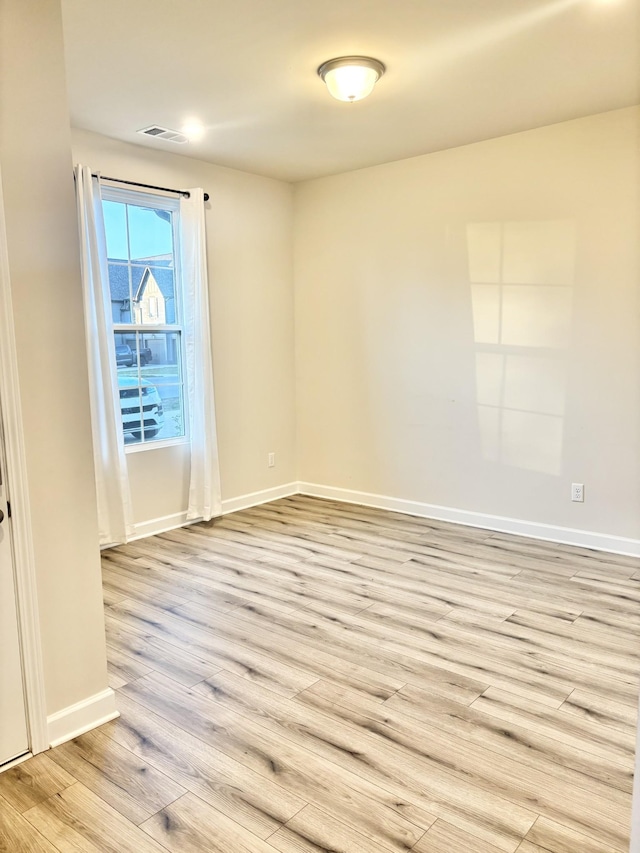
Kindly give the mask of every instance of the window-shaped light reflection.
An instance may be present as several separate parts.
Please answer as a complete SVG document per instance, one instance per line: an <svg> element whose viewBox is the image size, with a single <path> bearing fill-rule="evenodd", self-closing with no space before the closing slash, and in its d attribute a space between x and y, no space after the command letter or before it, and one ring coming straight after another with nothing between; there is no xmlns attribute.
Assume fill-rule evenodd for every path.
<svg viewBox="0 0 640 853"><path fill-rule="evenodd" d="M572 290L567 287L539 286L519 285L521 286L503 286L500 319L501 330L499 344L528 347L567 348L570 342L572 314Z"/></svg>
<svg viewBox="0 0 640 853"><path fill-rule="evenodd" d="M476 357L476 376L479 426L484 457L492 461L551 474L559 474L561 469L562 433L566 380L566 367L563 359L546 356L477 352Z"/></svg>
<svg viewBox="0 0 640 853"><path fill-rule="evenodd" d="M529 356L513 354L505 357L503 405L510 409L542 413L561 417L564 413L566 390L566 364L563 358L540 356Z"/></svg>
<svg viewBox="0 0 640 853"><path fill-rule="evenodd" d="M471 283L500 283L502 279L502 222L488 222L486 223L472 223L467 226L467 240L469 279Z"/></svg>
<svg viewBox="0 0 640 853"><path fill-rule="evenodd" d="M502 294L500 285L485 285L471 285L473 319L474 327L474 338L476 343L497 344L501 343L501 310Z"/></svg>
<svg viewBox="0 0 640 853"><path fill-rule="evenodd" d="M502 279L503 283L537 285L559 285L572 286L574 281L575 249L576 236L574 222L565 220L546 221L506 222L503 226L503 248Z"/></svg>
<svg viewBox="0 0 640 853"><path fill-rule="evenodd" d="M506 409L502 412L501 437L501 461L507 465L554 475L561 474L563 426L563 418L529 412L519 412Z"/></svg>
<svg viewBox="0 0 640 853"><path fill-rule="evenodd" d="M479 426L483 455L489 461L555 475L561 474L563 425L566 390L566 351L570 345L576 238L575 223L564 220L473 223L467 226L468 261L476 355L476 382Z"/></svg>

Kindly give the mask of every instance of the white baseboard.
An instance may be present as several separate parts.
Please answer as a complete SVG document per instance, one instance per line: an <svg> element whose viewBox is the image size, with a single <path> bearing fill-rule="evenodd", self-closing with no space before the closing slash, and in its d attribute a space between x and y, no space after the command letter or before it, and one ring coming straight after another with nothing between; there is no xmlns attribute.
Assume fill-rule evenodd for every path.
<svg viewBox="0 0 640 853"><path fill-rule="evenodd" d="M633 556L640 556L640 540L563 527L435 505L414 501L340 488L304 482L298 482L298 492L306 495L325 498L377 508L401 512L406 514L533 538L592 549Z"/></svg>
<svg viewBox="0 0 640 853"><path fill-rule="evenodd" d="M185 525L193 522L187 522L187 511L185 511L153 519L143 522L135 523L134 528L135 532L129 541L132 541L165 532Z"/></svg>
<svg viewBox="0 0 640 853"><path fill-rule="evenodd" d="M298 493L300 484L296 482L290 482L290 483L244 495L239 497L225 500L222 501L222 513L223 515L243 509L249 508L281 498L290 496Z"/></svg>
<svg viewBox="0 0 640 853"><path fill-rule="evenodd" d="M103 691L53 714L47 717L48 740L51 747L57 746L92 729L118 717L119 713L116 708L115 701L115 693L110 687Z"/></svg>
<svg viewBox="0 0 640 853"><path fill-rule="evenodd" d="M319 484L296 481L222 501L222 514L224 515L299 493L399 512L411 515L449 522L586 548L640 557L640 540L599 533L465 510ZM133 540L150 536L190 524L186 511L136 524Z"/></svg>
<svg viewBox="0 0 640 853"><path fill-rule="evenodd" d="M223 515L296 494L299 490L297 481L222 501L222 511ZM187 511L185 511L134 524L135 533L128 541L133 541L151 536L191 524L195 523L199 520L187 520Z"/></svg>

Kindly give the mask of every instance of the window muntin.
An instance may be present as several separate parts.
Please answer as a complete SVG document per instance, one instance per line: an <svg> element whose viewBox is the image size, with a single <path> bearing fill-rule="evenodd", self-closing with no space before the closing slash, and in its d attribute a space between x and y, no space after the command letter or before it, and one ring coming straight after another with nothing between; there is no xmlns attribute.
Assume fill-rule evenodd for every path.
<svg viewBox="0 0 640 853"><path fill-rule="evenodd" d="M103 197L114 341L121 414L125 443L128 448L184 439L187 434L184 383L182 310L179 281L179 257L177 236L179 208L176 200L104 187Z"/></svg>

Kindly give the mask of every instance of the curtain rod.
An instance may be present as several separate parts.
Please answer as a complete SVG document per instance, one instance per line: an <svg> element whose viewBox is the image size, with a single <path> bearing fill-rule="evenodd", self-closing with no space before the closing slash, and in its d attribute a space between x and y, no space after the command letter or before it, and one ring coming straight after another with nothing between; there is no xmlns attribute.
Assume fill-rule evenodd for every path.
<svg viewBox="0 0 640 853"><path fill-rule="evenodd" d="M97 177L105 180L139 187L152 189L165 192L169 192L181 195L186 198L190 198L190 192L181 190L174 189L141 183L128 180L114 178L105 176L98 173L92 173L93 177ZM204 192L204 201L208 201L210 197L208 193Z"/></svg>

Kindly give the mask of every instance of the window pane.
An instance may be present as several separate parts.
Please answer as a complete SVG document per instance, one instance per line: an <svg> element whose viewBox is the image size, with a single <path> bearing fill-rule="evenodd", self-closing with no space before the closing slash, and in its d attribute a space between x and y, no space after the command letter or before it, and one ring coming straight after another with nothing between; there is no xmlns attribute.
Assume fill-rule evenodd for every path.
<svg viewBox="0 0 640 853"><path fill-rule="evenodd" d="M157 392L161 398L163 411L163 425L158 434L158 439L168 439L182 436L185 434L182 390L182 386L172 385L162 385L158 384L156 387Z"/></svg>
<svg viewBox="0 0 640 853"><path fill-rule="evenodd" d="M181 332L152 332L136 331L132 330L124 332L120 331L114 333L117 366L119 370L130 369L129 375L149 380L157 384L178 384L182 383L181 364Z"/></svg>
<svg viewBox="0 0 640 853"><path fill-rule="evenodd" d="M128 368L136 368L136 359L135 354L136 348L135 333L120 333L116 332L114 335L114 340L116 363L119 372ZM133 369L133 373L126 375L132 375L137 377L137 369Z"/></svg>
<svg viewBox="0 0 640 853"><path fill-rule="evenodd" d="M130 256L132 261L155 259L163 255L165 260L173 254L173 240L172 215L170 211L128 205Z"/></svg>
<svg viewBox="0 0 640 853"><path fill-rule="evenodd" d="M105 226L107 247L107 252L109 259L115 259L128 260L128 249L126 215L126 205L122 203L110 201L103 201L103 210Z"/></svg>
<svg viewBox="0 0 640 853"><path fill-rule="evenodd" d="M151 353L152 357L146 364L140 366L141 382L154 386L162 402L164 423L157 437L161 439L175 438L185 434L184 404L181 369L181 335L177 332L150 333L140 333L141 353Z"/></svg>
<svg viewBox="0 0 640 853"><path fill-rule="evenodd" d="M141 425L143 418L141 407L140 387L135 377L123 375L119 372L118 377L118 383L122 424L126 444L139 443L142 439L142 432Z"/></svg>
<svg viewBox="0 0 640 853"><path fill-rule="evenodd" d="M170 384L180 384L182 380L180 366L181 362L180 351L180 332L155 332L153 333L140 333L141 354L145 357L146 364L141 364L141 377L157 385Z"/></svg>
<svg viewBox="0 0 640 853"><path fill-rule="evenodd" d="M114 323L127 323L132 321L131 314L131 304L129 278L129 270L128 265L109 262L108 269L112 314L112 319Z"/></svg>
<svg viewBox="0 0 640 853"><path fill-rule="evenodd" d="M126 445L183 436L185 432L184 405L180 361L180 333L148 333L132 331L114 333L114 341L122 422Z"/></svg>
<svg viewBox="0 0 640 853"><path fill-rule="evenodd" d="M133 303L133 321L137 324L147 324L160 325L176 323L176 309L174 272L171 259L156 262L152 265L132 264L131 268Z"/></svg>
<svg viewBox="0 0 640 853"><path fill-rule="evenodd" d="M139 384L135 377L118 374L120 405L123 430L126 444L144 442L163 437L161 433L165 423L162 400L156 387L150 383L143 381Z"/></svg>

